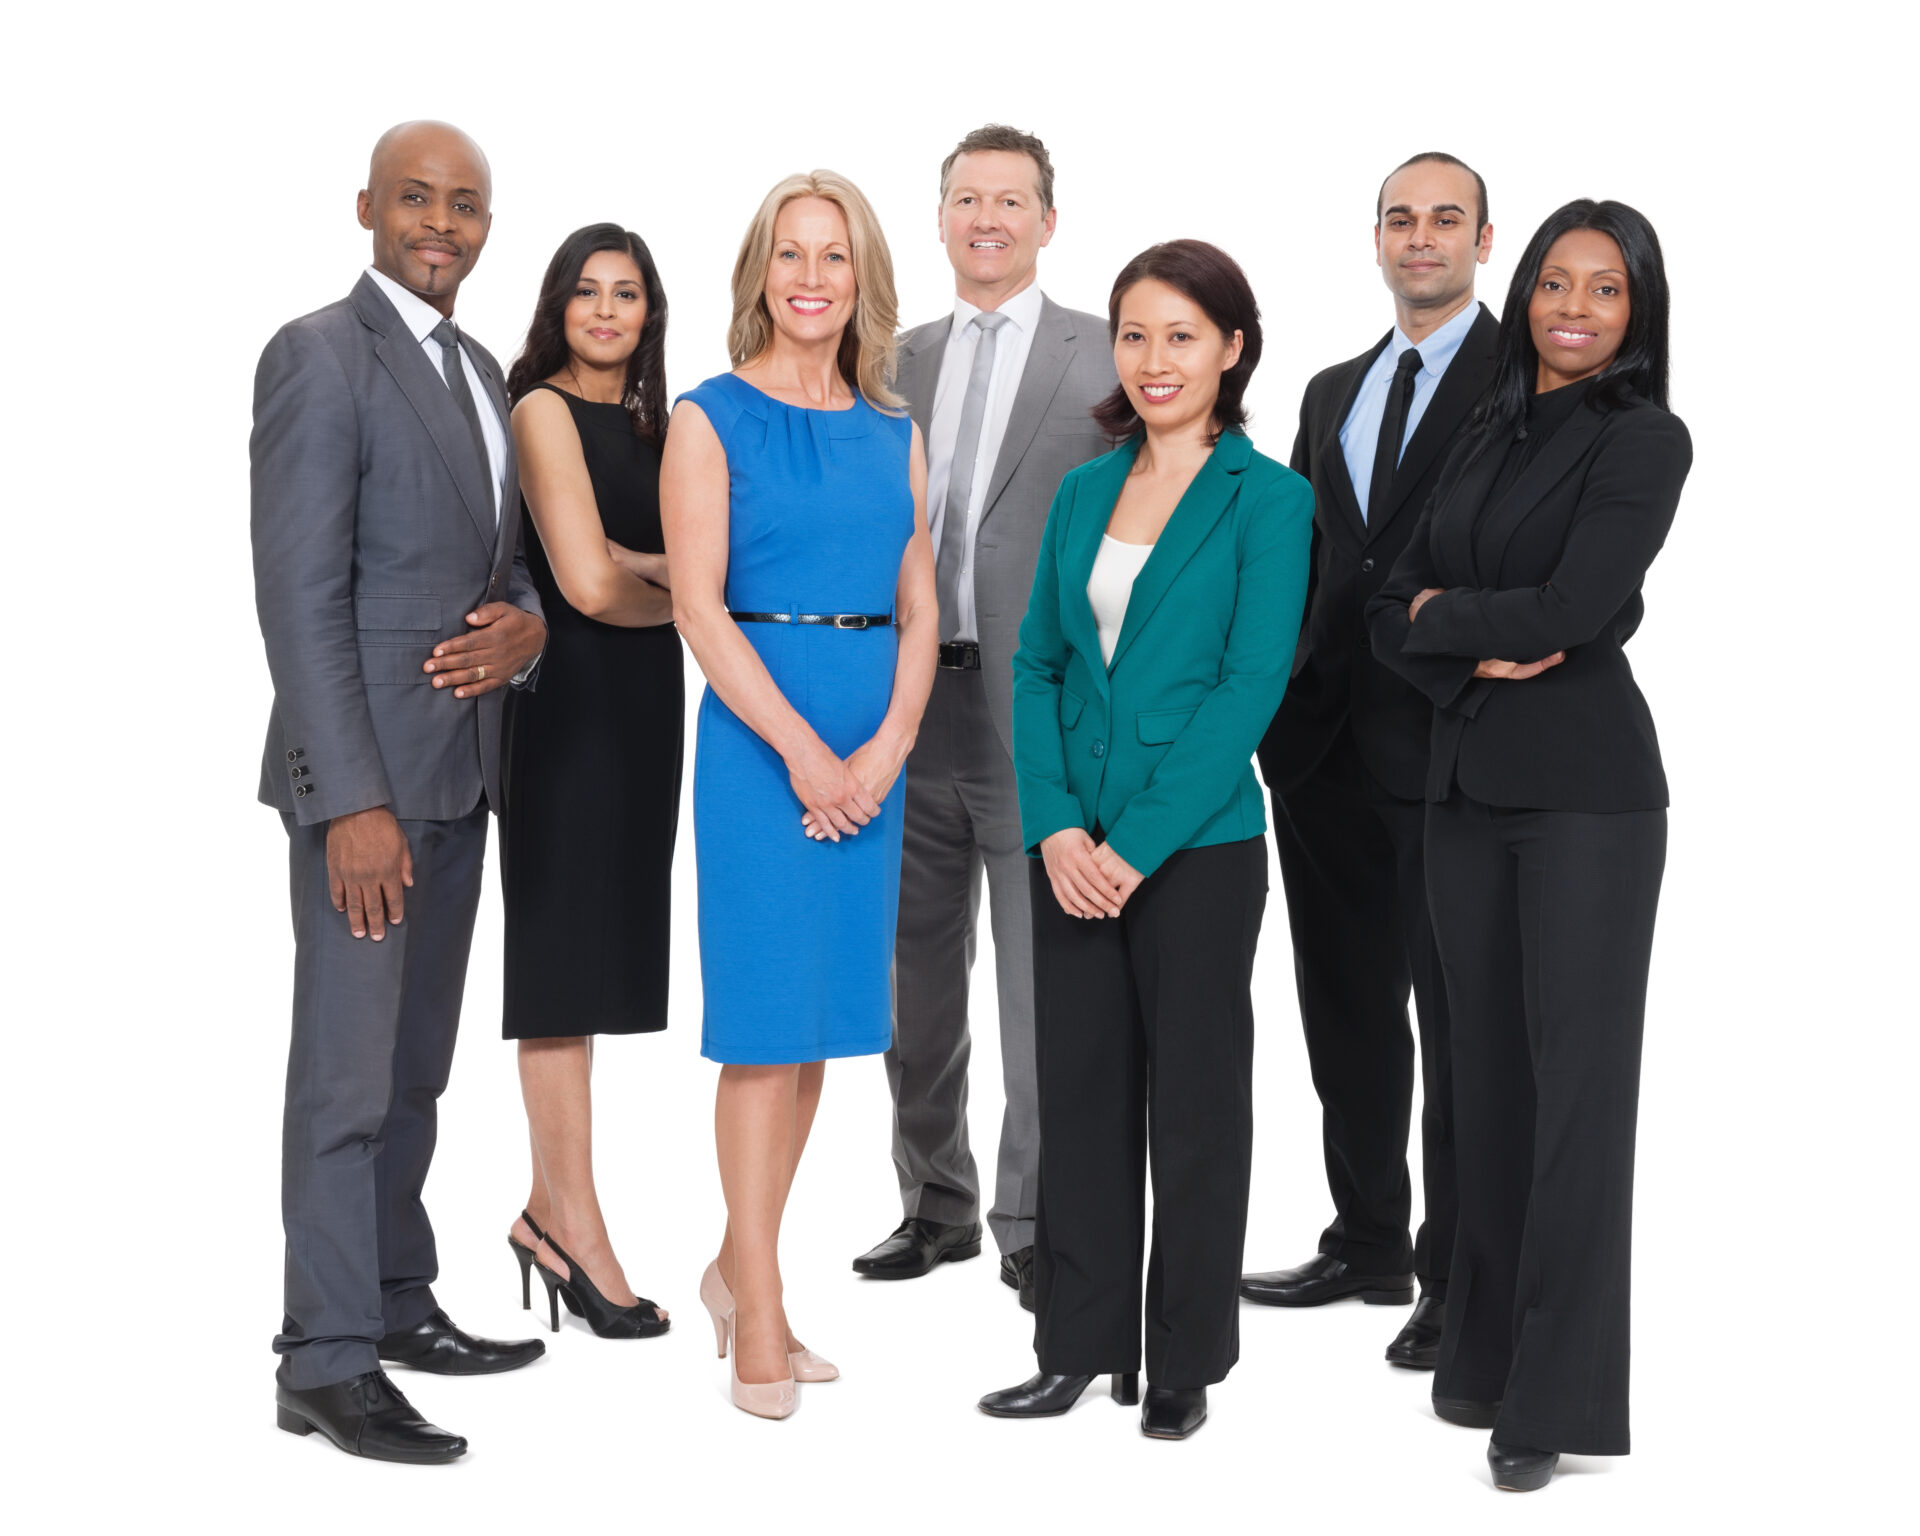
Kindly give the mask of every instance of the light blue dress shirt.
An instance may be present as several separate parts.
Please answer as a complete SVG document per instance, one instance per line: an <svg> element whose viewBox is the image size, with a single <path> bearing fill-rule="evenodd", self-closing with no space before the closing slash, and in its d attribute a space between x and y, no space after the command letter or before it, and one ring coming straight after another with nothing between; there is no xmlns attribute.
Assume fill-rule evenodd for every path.
<svg viewBox="0 0 1920 1536"><path fill-rule="evenodd" d="M1376 448L1391 384L1400 356L1414 345L1396 325L1389 340L1364 377L1354 403L1340 431L1340 441L1362 518L1366 522ZM1417 374L1400 447L1402 453L1415 432L1443 376L1478 317L1481 305L1474 300L1418 345L1422 365Z"/></svg>

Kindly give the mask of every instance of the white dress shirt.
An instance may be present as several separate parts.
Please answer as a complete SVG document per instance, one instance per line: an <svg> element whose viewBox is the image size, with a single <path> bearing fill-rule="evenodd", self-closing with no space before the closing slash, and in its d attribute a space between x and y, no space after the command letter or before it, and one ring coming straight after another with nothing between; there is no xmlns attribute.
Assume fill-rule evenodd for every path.
<svg viewBox="0 0 1920 1536"><path fill-rule="evenodd" d="M488 386L464 344L459 351L470 391L475 402L492 472L496 526L498 521L507 468L507 431L493 406ZM390 300L431 361L436 374L444 383L443 348L431 334L444 317L438 310L384 274L370 267L367 271Z"/></svg>
<svg viewBox="0 0 1920 1536"><path fill-rule="evenodd" d="M1103 534L1102 542L1088 580L1087 595L1096 623L1103 661L1110 666L1130 601L1132 587L1154 549L1153 545L1131 544Z"/></svg>
<svg viewBox="0 0 1920 1536"><path fill-rule="evenodd" d="M968 504L962 567L957 578L958 620L955 639L978 641L973 564L976 534L1014 402L1041 313L1043 295L1037 285L1031 285L999 308L1008 323L999 329ZM956 297L952 328L940 369L927 438L929 520L934 550L939 550L954 451L968 382L982 330L971 322L983 311Z"/></svg>

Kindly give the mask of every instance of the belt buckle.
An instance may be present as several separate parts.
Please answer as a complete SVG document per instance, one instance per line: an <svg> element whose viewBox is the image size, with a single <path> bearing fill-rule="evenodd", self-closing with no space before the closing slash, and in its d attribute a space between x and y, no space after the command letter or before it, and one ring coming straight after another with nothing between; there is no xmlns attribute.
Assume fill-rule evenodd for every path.
<svg viewBox="0 0 1920 1536"><path fill-rule="evenodd" d="M840 614L833 617L833 625L836 629L855 630L864 630L869 627L869 620L867 615L861 614Z"/></svg>

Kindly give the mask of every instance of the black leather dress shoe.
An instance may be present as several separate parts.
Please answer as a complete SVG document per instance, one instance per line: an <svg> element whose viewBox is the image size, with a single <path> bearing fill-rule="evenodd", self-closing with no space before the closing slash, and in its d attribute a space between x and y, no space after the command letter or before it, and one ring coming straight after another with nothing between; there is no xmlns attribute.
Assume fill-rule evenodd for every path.
<svg viewBox="0 0 1920 1536"><path fill-rule="evenodd" d="M413 1464L432 1464L452 1461L467 1451L466 1440L424 1420L381 1370L375 1370L326 1387L298 1390L282 1385L276 1387L277 1423L282 1430L303 1436L318 1430L345 1453L370 1459Z"/></svg>
<svg viewBox="0 0 1920 1536"><path fill-rule="evenodd" d="M498 1341L470 1335L456 1326L442 1310L437 1309L420 1323L409 1329L387 1334L378 1343L379 1358L427 1373L454 1376L490 1374L517 1369L543 1356L546 1347L541 1340Z"/></svg>
<svg viewBox="0 0 1920 1536"><path fill-rule="evenodd" d="M1534 1491L1547 1485L1557 1467L1558 1453L1522 1447L1505 1446L1490 1441L1487 1454L1494 1485L1504 1491Z"/></svg>
<svg viewBox="0 0 1920 1536"><path fill-rule="evenodd" d="M1409 1369L1430 1370L1436 1369L1441 1335L1445 1319L1445 1300L1423 1293L1417 1302L1412 1316L1385 1350L1387 1362Z"/></svg>
<svg viewBox="0 0 1920 1536"><path fill-rule="evenodd" d="M1436 1397L1432 1398L1435 1415L1444 1421L1462 1427L1478 1429L1491 1429L1497 1421L1502 1405L1500 1401L1484 1401Z"/></svg>
<svg viewBox="0 0 1920 1536"><path fill-rule="evenodd" d="M1354 1296L1369 1304L1407 1304L1414 1299L1414 1278L1413 1274L1381 1275L1355 1273L1344 1261L1319 1253L1310 1261L1292 1269L1243 1275L1238 1293L1245 1299L1264 1305L1288 1307L1311 1307Z"/></svg>
<svg viewBox="0 0 1920 1536"><path fill-rule="evenodd" d="M976 1257L982 1249L980 1223L951 1226L909 1216L886 1240L852 1262L854 1272L870 1278L893 1280L922 1277L942 1262L953 1262Z"/></svg>
<svg viewBox="0 0 1920 1536"><path fill-rule="evenodd" d="M1149 1438L1180 1440L1186 1438L1206 1422L1208 1410L1206 1388L1184 1389L1162 1388L1148 1385L1140 1421L1142 1433Z"/></svg>
<svg viewBox="0 0 1920 1536"><path fill-rule="evenodd" d="M1020 1305L1029 1312L1035 1312L1034 1271L1034 1247L1030 1245L1002 1256L1000 1262L1000 1275L1003 1283L1017 1290Z"/></svg>
<svg viewBox="0 0 1920 1536"><path fill-rule="evenodd" d="M1040 1372L1018 1386L990 1393L979 1400L979 1409L992 1417L1023 1418L1058 1416L1070 1410L1094 1378L1089 1375L1059 1375ZM1115 1373L1111 1379L1111 1394L1114 1401L1125 1407L1139 1401L1138 1373Z"/></svg>

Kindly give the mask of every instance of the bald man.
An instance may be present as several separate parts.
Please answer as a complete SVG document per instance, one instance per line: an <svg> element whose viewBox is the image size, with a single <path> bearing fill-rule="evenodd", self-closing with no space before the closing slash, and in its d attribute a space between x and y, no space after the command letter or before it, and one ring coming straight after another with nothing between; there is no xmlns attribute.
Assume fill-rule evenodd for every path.
<svg viewBox="0 0 1920 1536"><path fill-rule="evenodd" d="M351 1455L409 1463L445 1462L464 1453L466 1441L422 1419L384 1374L382 1360L454 1376L513 1370L544 1353L539 1340L503 1344L460 1331L433 1299L438 1258L421 1196L436 1138L436 1103L448 1080L482 871L488 812L498 808L502 689L526 681L545 641L544 621L520 554L519 497L501 368L453 323L455 300L490 231L490 172L481 150L457 128L423 121L394 127L376 144L357 218L373 237L373 262L346 299L281 327L257 366L251 451L251 521L257 605L274 691L259 792L287 826L296 963L283 1141L286 1319L276 1340L278 1424L296 1435L319 1431Z"/></svg>

